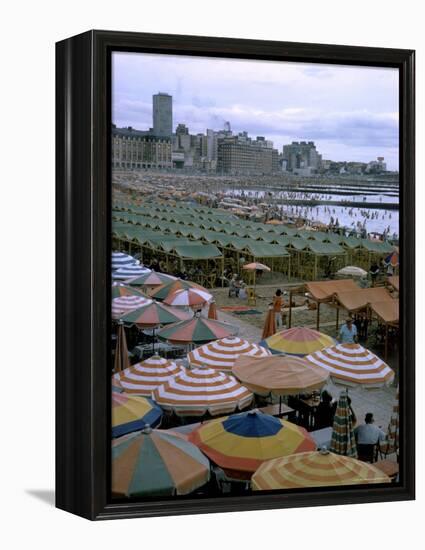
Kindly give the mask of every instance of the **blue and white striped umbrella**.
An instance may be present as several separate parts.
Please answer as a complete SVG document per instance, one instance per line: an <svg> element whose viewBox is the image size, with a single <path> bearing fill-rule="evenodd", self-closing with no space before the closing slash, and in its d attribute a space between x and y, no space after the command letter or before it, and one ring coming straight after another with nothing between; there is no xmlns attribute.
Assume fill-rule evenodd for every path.
<svg viewBox="0 0 425 550"><path fill-rule="evenodd" d="M133 265L137 265L138 263L136 259L129 255L125 253L119 252L112 252L111 263L112 272L122 267Z"/></svg>
<svg viewBox="0 0 425 550"><path fill-rule="evenodd" d="M142 265L128 265L130 266L125 266L118 269L112 273L112 278L120 280L127 280L132 278L137 277L150 272L151 270L147 268Z"/></svg>

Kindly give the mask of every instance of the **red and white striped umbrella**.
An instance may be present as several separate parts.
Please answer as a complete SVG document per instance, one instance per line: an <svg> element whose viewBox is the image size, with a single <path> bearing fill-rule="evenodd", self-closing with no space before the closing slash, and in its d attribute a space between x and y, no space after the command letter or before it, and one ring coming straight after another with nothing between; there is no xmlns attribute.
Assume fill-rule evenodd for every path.
<svg viewBox="0 0 425 550"><path fill-rule="evenodd" d="M183 367L179 366L174 362L155 355L144 361L137 363L122 371L112 376L112 385L128 393L139 395L147 397L151 397L153 390L162 384L168 381L175 376L184 371Z"/></svg>
<svg viewBox="0 0 425 550"><path fill-rule="evenodd" d="M265 357L272 354L265 348L238 337L230 337L217 340L199 347L187 354L188 360L191 366L207 366L222 371L231 371L235 362L239 356L244 355L255 357Z"/></svg>
<svg viewBox="0 0 425 550"><path fill-rule="evenodd" d="M143 296L131 295L126 296L122 296L112 299L112 305L111 314L113 319L118 319L127 313L132 311L138 308L152 303L152 300Z"/></svg>
<svg viewBox="0 0 425 550"><path fill-rule="evenodd" d="M178 416L202 416L208 413L215 415L230 413L246 407L252 402L253 394L232 376L205 367L191 370L186 370L159 387L153 392L152 396L156 403L166 410L175 412Z"/></svg>
<svg viewBox="0 0 425 550"><path fill-rule="evenodd" d="M181 289L176 291L167 297L163 302L168 305L173 306L193 307L202 306L213 298L211 294L203 290L195 288L188 289Z"/></svg>
<svg viewBox="0 0 425 550"><path fill-rule="evenodd" d="M317 351L307 356L307 360L329 371L333 382L351 386L380 387L390 384L393 381L395 373L384 361L370 351L364 348L359 344L348 344L344 343Z"/></svg>

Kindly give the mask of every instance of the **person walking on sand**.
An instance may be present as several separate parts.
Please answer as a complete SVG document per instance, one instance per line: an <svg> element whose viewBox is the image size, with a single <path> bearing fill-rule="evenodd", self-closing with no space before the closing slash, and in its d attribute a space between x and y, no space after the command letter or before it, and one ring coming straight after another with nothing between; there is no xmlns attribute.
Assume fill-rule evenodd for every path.
<svg viewBox="0 0 425 550"><path fill-rule="evenodd" d="M282 293L281 289L277 289L274 297L273 298L273 311L275 315L275 319L276 327L279 330L283 328L282 317L282 306L283 304Z"/></svg>

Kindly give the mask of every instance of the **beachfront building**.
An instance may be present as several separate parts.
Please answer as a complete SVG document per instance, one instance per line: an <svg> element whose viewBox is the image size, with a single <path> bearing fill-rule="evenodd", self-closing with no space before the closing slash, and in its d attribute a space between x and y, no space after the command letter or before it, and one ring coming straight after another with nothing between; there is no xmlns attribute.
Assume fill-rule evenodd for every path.
<svg viewBox="0 0 425 550"><path fill-rule="evenodd" d="M139 131L131 127L123 128L118 128L113 124L112 131L112 167L118 169L168 169L172 167L172 162L171 153L172 147L170 138L152 135L149 131Z"/></svg>
<svg viewBox="0 0 425 550"><path fill-rule="evenodd" d="M228 136L218 139L217 154L217 170L219 173L234 174L269 174L279 171L279 164L278 151L273 148L273 143L260 136L255 139L250 138L246 131L234 136Z"/></svg>
<svg viewBox="0 0 425 550"><path fill-rule="evenodd" d="M309 175L316 172L320 169L322 158L320 154L319 154L313 141L305 141L297 142L295 141L290 144L283 146L283 158L286 162L286 170L301 175Z"/></svg>

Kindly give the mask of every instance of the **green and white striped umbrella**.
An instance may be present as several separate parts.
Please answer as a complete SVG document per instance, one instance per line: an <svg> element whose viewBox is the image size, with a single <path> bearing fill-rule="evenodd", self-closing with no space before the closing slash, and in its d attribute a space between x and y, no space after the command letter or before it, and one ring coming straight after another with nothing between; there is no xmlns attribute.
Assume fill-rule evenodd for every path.
<svg viewBox="0 0 425 550"><path fill-rule="evenodd" d="M330 450L337 454L357 458L357 450L353 426L352 414L348 399L348 395L346 391L343 391L340 396L338 402L333 425Z"/></svg>

